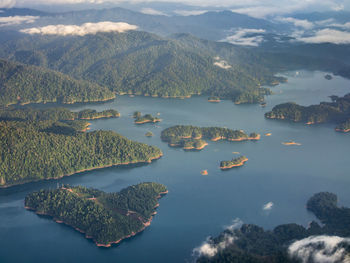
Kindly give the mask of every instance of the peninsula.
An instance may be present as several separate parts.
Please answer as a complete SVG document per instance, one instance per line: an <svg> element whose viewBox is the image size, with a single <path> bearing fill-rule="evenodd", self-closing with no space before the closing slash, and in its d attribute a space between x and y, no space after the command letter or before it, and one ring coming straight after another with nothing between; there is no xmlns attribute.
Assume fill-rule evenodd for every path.
<svg viewBox="0 0 350 263"><path fill-rule="evenodd" d="M278 106L273 107L272 111L266 113L265 116L266 118L273 119L288 120L296 122L303 122L309 125L319 123L336 123L338 126L334 129L337 131L341 131L345 132L349 131L350 125L350 93L342 97L339 97L334 95L330 96L332 102L321 102L319 105L303 106L290 102L277 105Z"/></svg>
<svg viewBox="0 0 350 263"><path fill-rule="evenodd" d="M241 130L234 130L226 128L214 127L202 127L190 126L176 125L168 128L162 131L161 135L161 139L165 142L167 142L169 146L174 147L182 147L186 150L187 149L193 149L200 150L204 148L207 144L204 139L208 139L212 141L217 141L222 140L233 141L260 140L260 135L256 133L247 134Z"/></svg>
<svg viewBox="0 0 350 263"><path fill-rule="evenodd" d="M78 186L75 187L65 186L52 190L42 190L27 195L25 199L25 208L34 211L40 215L46 215L51 217L58 223L63 223L74 228L78 231L85 234L85 237L93 240L97 246L109 247L113 244L118 244L123 240L133 236L142 231L151 224L152 218L156 213L155 209L159 206L158 199L168 193L167 188L163 185L156 183L143 183L125 188L117 193L108 193L95 189Z"/></svg>
<svg viewBox="0 0 350 263"><path fill-rule="evenodd" d="M245 156L239 156L241 157L234 158L230 161L221 161L220 164L220 169L223 170L231 169L231 168L243 166L246 161L248 161L248 158Z"/></svg>

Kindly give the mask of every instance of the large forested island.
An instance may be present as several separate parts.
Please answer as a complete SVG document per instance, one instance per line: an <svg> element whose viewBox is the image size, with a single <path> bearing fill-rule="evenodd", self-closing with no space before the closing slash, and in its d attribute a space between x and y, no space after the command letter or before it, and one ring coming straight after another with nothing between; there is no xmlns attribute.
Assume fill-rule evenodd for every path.
<svg viewBox="0 0 350 263"><path fill-rule="evenodd" d="M20 113L17 120L0 121L0 187L5 187L23 183L45 179L59 178L63 176L85 171L106 167L138 163L147 163L162 156L161 150L155 147L132 141L112 131L97 131L86 133L81 131L86 129L87 125L86 121L66 120L62 115L69 116L71 112L60 109L56 110L52 109L47 112L43 112L32 110L28 110L34 114L28 114L36 120L21 119Z"/></svg>
<svg viewBox="0 0 350 263"><path fill-rule="evenodd" d="M203 149L207 144L203 139L208 139L212 141L224 140L231 141L260 140L260 135L256 133L247 134L241 130L234 130L226 128L214 127L200 127L192 126L176 125L168 128L162 131L161 135L161 139L166 142L172 147L182 147L185 149Z"/></svg>
<svg viewBox="0 0 350 263"><path fill-rule="evenodd" d="M241 156L239 157L231 159L233 160L227 161L221 161L220 164L220 169L225 170L230 169L235 167L239 167L244 165L244 163L248 161L248 158L245 156Z"/></svg>
<svg viewBox="0 0 350 263"><path fill-rule="evenodd" d="M11 107L4 107L0 109L0 121L6 120L27 121L42 121L46 120L59 121L89 120L104 118L115 118L120 116L119 112L113 109L106 110L99 112L95 111L97 110L88 109L77 112L74 112L62 107L40 109L28 107L19 108Z"/></svg>
<svg viewBox="0 0 350 263"><path fill-rule="evenodd" d="M307 209L315 214L324 226L321 226L313 220L307 228L296 224L289 224L279 225L271 231L266 231L262 228L258 226L250 224L243 224L240 228L234 229L227 229L217 237L209 239L207 245L211 252L216 253L202 253L196 262L254 262L258 263L283 262L315 262L308 259L311 254L303 254L303 261L293 253L292 243L300 240L304 240L305 246L304 248L315 249L323 247L321 240L313 244L308 244L308 237L323 235L335 235L341 237L350 237L350 208L337 207L337 195L326 192L322 192L316 194L309 199L307 203ZM350 256L350 249L347 243L340 242L338 246L334 247L332 251L329 251L330 255L337 249L344 249L344 253L340 253L338 261L328 261L331 262L344 262L344 254Z"/></svg>
<svg viewBox="0 0 350 263"><path fill-rule="evenodd" d="M166 186L156 183L142 183L124 189L117 193L108 193L95 189L78 186L75 187L65 186L52 190L42 190L27 195L25 199L25 208L33 210L38 214L51 216L57 222L66 224L85 234L86 238L91 238L99 246L109 247L114 243L118 243L124 239L131 237L142 231L151 224L152 218L158 205L157 199L168 192Z"/></svg>
<svg viewBox="0 0 350 263"><path fill-rule="evenodd" d="M288 103L280 104L274 107L271 111L266 113L264 117L271 119L281 119L288 120L296 122L304 122L308 124L323 123L329 122L330 123L338 123L336 130L345 132L349 131L350 107L350 93L342 97L334 96L330 96L333 102L321 102L319 105L303 106L293 103Z"/></svg>
<svg viewBox="0 0 350 263"><path fill-rule="evenodd" d="M89 82L81 80L77 80L67 75L47 69L4 60L0 58L0 105L37 103L56 102L69 104L77 102L88 102L109 100L115 98L115 93L114 93L105 87Z"/></svg>

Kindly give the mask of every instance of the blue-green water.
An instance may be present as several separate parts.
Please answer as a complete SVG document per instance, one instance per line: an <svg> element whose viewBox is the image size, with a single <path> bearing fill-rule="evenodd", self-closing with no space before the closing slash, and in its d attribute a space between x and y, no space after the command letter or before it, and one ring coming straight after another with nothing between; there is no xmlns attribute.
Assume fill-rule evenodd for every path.
<svg viewBox="0 0 350 263"><path fill-rule="evenodd" d="M117 119L105 119L92 121L91 129L113 130L135 140L158 146L164 153L163 157L149 165L132 168L110 168L83 173L58 180L33 183L0 190L0 262L191 262L192 249L202 243L208 235L216 235L236 217L247 223L254 223L270 229L279 224L294 222L305 225L315 217L304 209L306 201L314 192L329 191L336 193L340 200L340 204L350 206L350 165L349 158L350 134L336 133L333 125L321 125L311 126L264 119L264 113L280 102L293 101L306 105L326 100L329 95L343 95L350 92L350 81L337 77L330 81L323 79L324 73L301 72L297 75L289 74L289 82L273 88L275 95L267 97L267 107L263 108L259 105L235 105L228 100L217 104L208 103L205 97L199 97L183 100L136 97L132 98L124 96L108 103L70 106L74 111L89 108L100 110L114 108L121 112L122 117ZM109 249L96 247L92 241L85 239L83 235L64 225L56 223L49 219L41 217L23 208L23 199L27 193L43 188L54 188L58 182L93 187L106 191L118 191L123 188L144 181L151 181L163 183L169 188L169 194L160 200L160 206L151 226L142 233ZM259 142L211 142L202 152L186 152L181 149L171 148L159 140L161 130L176 124L189 124L201 126L219 126L244 130L248 132L273 133L270 137L263 136ZM218 169L220 160L228 160L234 156L233 152L239 152L247 156L249 160L244 167L223 172ZM164 121L156 125L134 125L131 116L135 110L156 115L158 112ZM301 146L284 146L280 142L293 140L302 144ZM263 211L262 206L268 202L273 202L275 206L269 211ZM148 138L143 135L148 131L153 131L154 137ZM200 175L200 170L208 169L209 176Z"/></svg>

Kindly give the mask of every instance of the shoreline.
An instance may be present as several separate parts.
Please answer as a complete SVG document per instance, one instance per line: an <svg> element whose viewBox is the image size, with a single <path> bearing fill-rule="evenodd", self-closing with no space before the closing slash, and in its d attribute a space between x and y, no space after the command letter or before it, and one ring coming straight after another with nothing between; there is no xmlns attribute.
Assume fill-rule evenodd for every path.
<svg viewBox="0 0 350 263"><path fill-rule="evenodd" d="M231 168L243 166L245 163L246 162L248 161L248 158L245 159L241 161L241 162L237 164L233 164L228 166L220 166L220 169L223 170L231 169Z"/></svg>
<svg viewBox="0 0 350 263"><path fill-rule="evenodd" d="M64 224L70 227L71 227L81 233L84 234L86 239L92 239L94 243L95 243L97 247L110 247L114 244L118 244L119 243L125 239L132 237L141 232L151 225L153 218L157 213L155 210L150 217L146 222L142 222L143 226L143 227L136 232L132 232L128 235L125 236L118 240L109 242L107 244L103 244L99 243L95 240L94 240L92 236L88 236L84 231L65 222L59 219L58 219L51 215L40 211L36 211L33 207L24 206L25 209L33 211L37 214L39 215L50 216L55 222L60 224ZM169 191L167 190L163 192L160 192L158 196L156 198L157 200L168 193ZM160 206L158 201L154 208L155 209Z"/></svg>
<svg viewBox="0 0 350 263"><path fill-rule="evenodd" d="M224 137L218 137L210 139L212 141L226 140L231 141L242 141L251 140L256 141L261 139L261 135L260 134L256 137L248 137L244 138L232 139Z"/></svg>
<svg viewBox="0 0 350 263"><path fill-rule="evenodd" d="M340 132L341 132L345 133L350 132L350 128L348 129L343 129L335 128L335 131Z"/></svg>
<svg viewBox="0 0 350 263"><path fill-rule="evenodd" d="M156 120L151 121L153 120L136 121L135 119L134 123L137 124L153 123L161 122L163 120L159 119L154 119Z"/></svg>
<svg viewBox="0 0 350 263"><path fill-rule="evenodd" d="M120 112L119 114L115 116L113 115L96 116L94 117L78 118L75 120L93 120L105 118L119 118L121 116Z"/></svg>
<svg viewBox="0 0 350 263"><path fill-rule="evenodd" d="M197 147L197 148L193 146L189 147L183 147L184 150L201 150L205 148L208 144L209 143L204 143L201 147Z"/></svg>
<svg viewBox="0 0 350 263"><path fill-rule="evenodd" d="M114 167L127 165L134 164L150 163L155 160L160 159L163 155L162 151L158 156L151 158L147 160L142 161L128 162L116 164L112 164L95 167L83 169L70 173L58 176L59 177L55 177L40 179L28 181L15 184L0 186L0 189L3 189L11 187L25 184L30 183L46 180L57 180L62 178L66 176L69 176L85 172L100 169Z"/></svg>

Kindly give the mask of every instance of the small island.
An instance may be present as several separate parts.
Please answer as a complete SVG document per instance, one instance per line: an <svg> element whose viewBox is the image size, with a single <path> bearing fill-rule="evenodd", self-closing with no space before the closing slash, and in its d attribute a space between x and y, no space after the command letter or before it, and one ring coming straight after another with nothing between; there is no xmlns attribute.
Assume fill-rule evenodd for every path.
<svg viewBox="0 0 350 263"><path fill-rule="evenodd" d="M212 96L208 98L208 102L219 103L221 101L220 98L221 97Z"/></svg>
<svg viewBox="0 0 350 263"><path fill-rule="evenodd" d="M299 146L302 144L300 143L298 143L293 141L290 141L286 142L282 142L283 145L290 146L294 145Z"/></svg>
<svg viewBox="0 0 350 263"><path fill-rule="evenodd" d="M192 149L199 150L203 149L207 145L208 145L204 139L208 139L212 141L226 140L229 141L245 141L250 140L255 141L260 139L260 134L255 133L247 134L241 130L234 130L226 128L214 127L200 127L192 126L177 125L168 128L162 131L161 135L161 139L165 142L167 142L169 146L174 147L182 147L186 150L187 149Z"/></svg>
<svg viewBox="0 0 350 263"><path fill-rule="evenodd" d="M144 135L147 137L152 137L153 135L153 133L149 131L150 132L148 132Z"/></svg>
<svg viewBox="0 0 350 263"><path fill-rule="evenodd" d="M27 195L25 199L25 208L34 211L40 215L46 215L51 217L58 223L63 223L74 228L78 231L85 234L85 237L93 240L97 246L109 247L113 244L118 244L123 240L133 236L142 231L151 224L152 218L156 213L155 209L159 206L158 199L168 193L167 188L163 185L156 183L143 183L125 188L117 193L108 193L95 189L78 186L74 187L64 186L51 190L42 190Z"/></svg>
<svg viewBox="0 0 350 263"><path fill-rule="evenodd" d="M220 164L220 169L223 170L231 169L231 168L243 166L246 161L247 163L248 159L246 156L239 156L241 157L234 158L230 161L221 161Z"/></svg>
<svg viewBox="0 0 350 263"><path fill-rule="evenodd" d="M160 118L154 117L150 114L146 114L142 116L141 113L142 112L134 112L133 116L135 119L134 123L137 124L154 123L156 123L162 121Z"/></svg>
<svg viewBox="0 0 350 263"><path fill-rule="evenodd" d="M332 75L328 74L327 74L323 77L327 80L331 80L333 78Z"/></svg>

